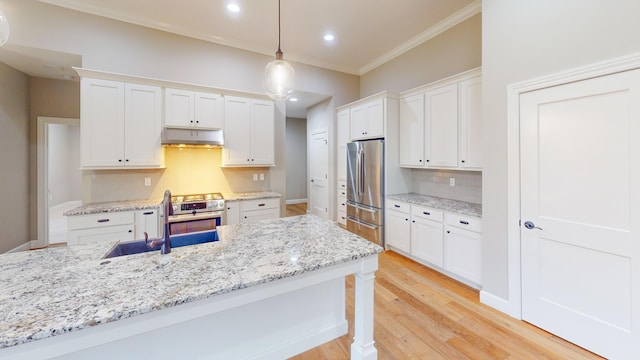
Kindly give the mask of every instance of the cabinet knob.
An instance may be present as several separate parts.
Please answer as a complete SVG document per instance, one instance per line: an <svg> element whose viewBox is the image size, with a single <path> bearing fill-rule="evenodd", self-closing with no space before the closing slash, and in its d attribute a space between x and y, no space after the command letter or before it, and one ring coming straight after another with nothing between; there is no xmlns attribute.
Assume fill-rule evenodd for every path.
<svg viewBox="0 0 640 360"><path fill-rule="evenodd" d="M129 162L129 159L126 159L125 162Z"/></svg>
<svg viewBox="0 0 640 360"><path fill-rule="evenodd" d="M254 160L252 157L251 161L253 162Z"/></svg>
<svg viewBox="0 0 640 360"><path fill-rule="evenodd" d="M191 120L190 123L193 123L195 121Z"/></svg>
<svg viewBox="0 0 640 360"><path fill-rule="evenodd" d="M196 121L197 125L199 122L200 121Z"/></svg>
<svg viewBox="0 0 640 360"><path fill-rule="evenodd" d="M412 220L412 223L415 223L415 220Z"/></svg>
<svg viewBox="0 0 640 360"><path fill-rule="evenodd" d="M424 160L420 159L419 162L422 163L423 161Z"/></svg>
<svg viewBox="0 0 640 360"><path fill-rule="evenodd" d="M407 218L405 218L405 221L409 221L409 219Z"/></svg>
<svg viewBox="0 0 640 360"><path fill-rule="evenodd" d="M426 162L430 162L430 160L426 160Z"/></svg>
<svg viewBox="0 0 640 360"><path fill-rule="evenodd" d="M118 162L122 162L122 159L119 159Z"/></svg>
<svg viewBox="0 0 640 360"><path fill-rule="evenodd" d="M465 163L465 160L461 160L462 163Z"/></svg>
<svg viewBox="0 0 640 360"><path fill-rule="evenodd" d="M251 159L247 158L247 162L250 162L250 160Z"/></svg>
<svg viewBox="0 0 640 360"><path fill-rule="evenodd" d="M450 231L449 230L446 231L449 235Z"/></svg>
<svg viewBox="0 0 640 360"><path fill-rule="evenodd" d="M128 233L132 233L132 230L128 230Z"/></svg>

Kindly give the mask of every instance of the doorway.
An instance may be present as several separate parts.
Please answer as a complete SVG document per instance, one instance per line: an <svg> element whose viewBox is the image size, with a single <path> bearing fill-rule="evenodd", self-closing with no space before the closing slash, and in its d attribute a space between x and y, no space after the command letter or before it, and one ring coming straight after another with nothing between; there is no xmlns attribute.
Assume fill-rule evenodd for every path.
<svg viewBox="0 0 640 360"><path fill-rule="evenodd" d="M311 192L309 209L310 208L312 213L326 220L329 216L328 211L329 204L328 199L328 145L327 129L320 129L311 133L310 144L310 186Z"/></svg>
<svg viewBox="0 0 640 360"><path fill-rule="evenodd" d="M81 204L81 195L80 144L80 123L79 119L45 117L38 117L38 156L37 160L38 174L38 239L32 243L32 248L46 247L52 244L61 244L66 242L66 220L63 213Z"/></svg>

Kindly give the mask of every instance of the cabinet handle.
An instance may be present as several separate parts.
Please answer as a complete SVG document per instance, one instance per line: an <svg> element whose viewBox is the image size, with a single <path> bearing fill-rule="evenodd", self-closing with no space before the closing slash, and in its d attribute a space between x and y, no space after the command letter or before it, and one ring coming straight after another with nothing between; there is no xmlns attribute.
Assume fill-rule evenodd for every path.
<svg viewBox="0 0 640 360"><path fill-rule="evenodd" d="M253 162L254 160L252 157L251 161Z"/></svg>
<svg viewBox="0 0 640 360"><path fill-rule="evenodd" d="M196 121L197 124L199 124L199 121Z"/></svg>
<svg viewBox="0 0 640 360"><path fill-rule="evenodd" d="M460 220L459 222L464 225L469 225L469 222L467 221Z"/></svg>
<svg viewBox="0 0 640 360"><path fill-rule="evenodd" d="M423 214L426 215L431 215L431 213L429 212L424 211Z"/></svg>
<svg viewBox="0 0 640 360"><path fill-rule="evenodd" d="M191 120L190 123L193 123L195 121Z"/></svg>
<svg viewBox="0 0 640 360"><path fill-rule="evenodd" d="M399 208L402 206L395 204L394 207Z"/></svg>
<svg viewBox="0 0 640 360"><path fill-rule="evenodd" d="M407 218L405 218L405 221L409 221L409 219Z"/></svg>
<svg viewBox="0 0 640 360"><path fill-rule="evenodd" d="M129 159L126 159L125 162L129 162Z"/></svg>
<svg viewBox="0 0 640 360"><path fill-rule="evenodd" d="M144 212L143 215L152 215L155 213L152 211L148 211L150 212Z"/></svg>
<svg viewBox="0 0 640 360"><path fill-rule="evenodd" d="M451 231L447 230L446 233L449 234L450 232Z"/></svg>
<svg viewBox="0 0 640 360"><path fill-rule="evenodd" d="M415 223L415 220L412 220L412 223Z"/></svg>
<svg viewBox="0 0 640 360"><path fill-rule="evenodd" d="M118 162L122 162L122 159L119 159Z"/></svg>
<svg viewBox="0 0 640 360"><path fill-rule="evenodd" d="M465 160L463 160L460 162L465 163Z"/></svg>
<svg viewBox="0 0 640 360"><path fill-rule="evenodd" d="M262 207L266 205L265 203L261 203L257 205L260 207Z"/></svg>
<svg viewBox="0 0 640 360"><path fill-rule="evenodd" d="M426 162L430 162L430 160L426 160Z"/></svg>
<svg viewBox="0 0 640 360"><path fill-rule="evenodd" d="M108 222L111 220L109 219L98 219L97 222L99 223L103 223Z"/></svg>
<svg viewBox="0 0 640 360"><path fill-rule="evenodd" d="M128 230L128 233L132 233L132 230Z"/></svg>
<svg viewBox="0 0 640 360"><path fill-rule="evenodd" d="M422 163L423 161L424 160L420 159L419 162Z"/></svg>

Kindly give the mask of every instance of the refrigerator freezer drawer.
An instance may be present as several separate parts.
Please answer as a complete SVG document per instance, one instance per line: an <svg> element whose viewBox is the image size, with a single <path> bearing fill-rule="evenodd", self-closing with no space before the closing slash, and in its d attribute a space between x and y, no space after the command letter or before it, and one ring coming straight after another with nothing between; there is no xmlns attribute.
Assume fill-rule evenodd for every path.
<svg viewBox="0 0 640 360"><path fill-rule="evenodd" d="M349 216L347 216L347 230L348 230L368 240L381 246L384 246L383 241L383 226L377 225L373 225L360 222L356 219Z"/></svg>
<svg viewBox="0 0 640 360"><path fill-rule="evenodd" d="M370 224L379 225L383 225L383 210L380 208L375 208L347 201L347 215L354 218L358 219Z"/></svg>

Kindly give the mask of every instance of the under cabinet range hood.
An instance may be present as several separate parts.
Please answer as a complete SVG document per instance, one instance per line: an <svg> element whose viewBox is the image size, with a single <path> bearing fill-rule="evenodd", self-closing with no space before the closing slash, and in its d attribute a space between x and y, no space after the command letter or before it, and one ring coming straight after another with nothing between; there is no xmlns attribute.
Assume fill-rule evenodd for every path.
<svg viewBox="0 0 640 360"><path fill-rule="evenodd" d="M162 132L162 145L184 145L197 146L199 145L213 147L222 147L224 144L223 130L182 129L184 128L164 128Z"/></svg>

